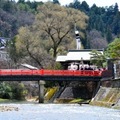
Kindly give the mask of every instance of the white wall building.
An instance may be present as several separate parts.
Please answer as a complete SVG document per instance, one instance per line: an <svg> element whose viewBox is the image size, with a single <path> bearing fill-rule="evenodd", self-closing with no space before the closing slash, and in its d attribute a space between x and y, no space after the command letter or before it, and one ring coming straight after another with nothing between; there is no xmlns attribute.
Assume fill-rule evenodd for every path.
<svg viewBox="0 0 120 120"><path fill-rule="evenodd" d="M78 65L82 64L81 65L83 64L87 66L87 68L89 64L90 66L90 61L92 56L90 54L92 51L92 49L84 49L82 50L69 50L67 54L68 55L63 55L57 56L56 61L56 62L60 62L64 67L64 69L69 69L69 66L74 65L72 64L77 65L80 64ZM103 53L103 50L96 50L98 51L102 53ZM76 67L75 65L74 67Z"/></svg>

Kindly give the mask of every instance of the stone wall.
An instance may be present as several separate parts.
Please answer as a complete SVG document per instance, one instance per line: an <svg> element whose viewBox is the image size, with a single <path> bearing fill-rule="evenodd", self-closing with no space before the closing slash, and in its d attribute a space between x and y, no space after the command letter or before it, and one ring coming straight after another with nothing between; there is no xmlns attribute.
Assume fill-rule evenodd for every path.
<svg viewBox="0 0 120 120"><path fill-rule="evenodd" d="M74 81L70 82L70 84L66 86L62 93L60 95L58 99L57 97L57 101L63 102L61 101L70 102L71 100L80 99L85 101L89 100L90 101L92 97L95 90L96 90L96 85L97 87L98 82L91 82L93 81L89 82L83 82L75 81L73 82Z"/></svg>
<svg viewBox="0 0 120 120"><path fill-rule="evenodd" d="M97 93L94 98L93 97L90 104L95 105L109 107L114 108L118 108L119 110L120 106L120 79L116 80L114 80L102 81L99 89Z"/></svg>

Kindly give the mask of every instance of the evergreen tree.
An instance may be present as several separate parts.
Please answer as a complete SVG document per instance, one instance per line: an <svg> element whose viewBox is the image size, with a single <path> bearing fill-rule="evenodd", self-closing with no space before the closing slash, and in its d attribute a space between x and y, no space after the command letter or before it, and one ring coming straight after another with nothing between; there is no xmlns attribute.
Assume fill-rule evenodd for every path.
<svg viewBox="0 0 120 120"><path fill-rule="evenodd" d="M77 0L73 1L75 2L69 4L69 7L76 8L74 9L79 9L80 11L81 6L80 2Z"/></svg>
<svg viewBox="0 0 120 120"><path fill-rule="evenodd" d="M117 14L119 11L118 5L119 4L115 3L114 10L114 14Z"/></svg>
<svg viewBox="0 0 120 120"><path fill-rule="evenodd" d="M25 0L18 0L18 3L25 3Z"/></svg>
<svg viewBox="0 0 120 120"><path fill-rule="evenodd" d="M106 39L108 42L109 44L111 42L113 38L112 37L112 33L109 27L107 29L106 35Z"/></svg>
<svg viewBox="0 0 120 120"><path fill-rule="evenodd" d="M60 4L59 1L60 0L53 0L53 3L56 4Z"/></svg>
<svg viewBox="0 0 120 120"><path fill-rule="evenodd" d="M83 12L88 13L90 9L89 10L89 6L86 1L83 1L81 4L80 10L85 11Z"/></svg>
<svg viewBox="0 0 120 120"><path fill-rule="evenodd" d="M116 35L118 35L120 32L120 13L118 13L114 16L113 21L111 27L112 28L112 32Z"/></svg>

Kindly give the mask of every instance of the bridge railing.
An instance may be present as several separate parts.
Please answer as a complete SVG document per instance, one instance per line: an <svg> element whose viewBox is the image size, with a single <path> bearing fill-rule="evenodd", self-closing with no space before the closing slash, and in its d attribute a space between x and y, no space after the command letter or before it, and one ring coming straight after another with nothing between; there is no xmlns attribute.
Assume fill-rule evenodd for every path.
<svg viewBox="0 0 120 120"><path fill-rule="evenodd" d="M42 70L44 69L38 70L33 70L19 69L2 69L0 70L0 74L1 76L10 75L37 75L44 76L42 75L47 76L100 76L102 75L102 71L87 70L76 70L78 71L70 70Z"/></svg>
<svg viewBox="0 0 120 120"><path fill-rule="evenodd" d="M45 75L57 75L70 76L101 76L101 71L85 70L80 70L82 71L78 70L74 71L75 70L44 70L43 73Z"/></svg>
<svg viewBox="0 0 120 120"><path fill-rule="evenodd" d="M25 69L27 70L23 69L1 69L0 71L0 75L42 75L42 71L40 70L29 70Z"/></svg>

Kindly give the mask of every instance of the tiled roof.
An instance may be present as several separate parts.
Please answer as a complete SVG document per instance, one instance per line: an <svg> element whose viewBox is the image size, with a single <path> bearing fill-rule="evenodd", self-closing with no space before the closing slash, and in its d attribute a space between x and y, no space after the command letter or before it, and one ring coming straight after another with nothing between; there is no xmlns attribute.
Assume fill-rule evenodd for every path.
<svg viewBox="0 0 120 120"><path fill-rule="evenodd" d="M91 56L90 54L92 50L90 49L85 49L83 50L69 50L69 51L66 56L64 55L63 57L62 55L57 57L56 60L58 62L72 61L80 61L81 59L84 60L90 60ZM104 51L102 50L96 50L102 52Z"/></svg>

